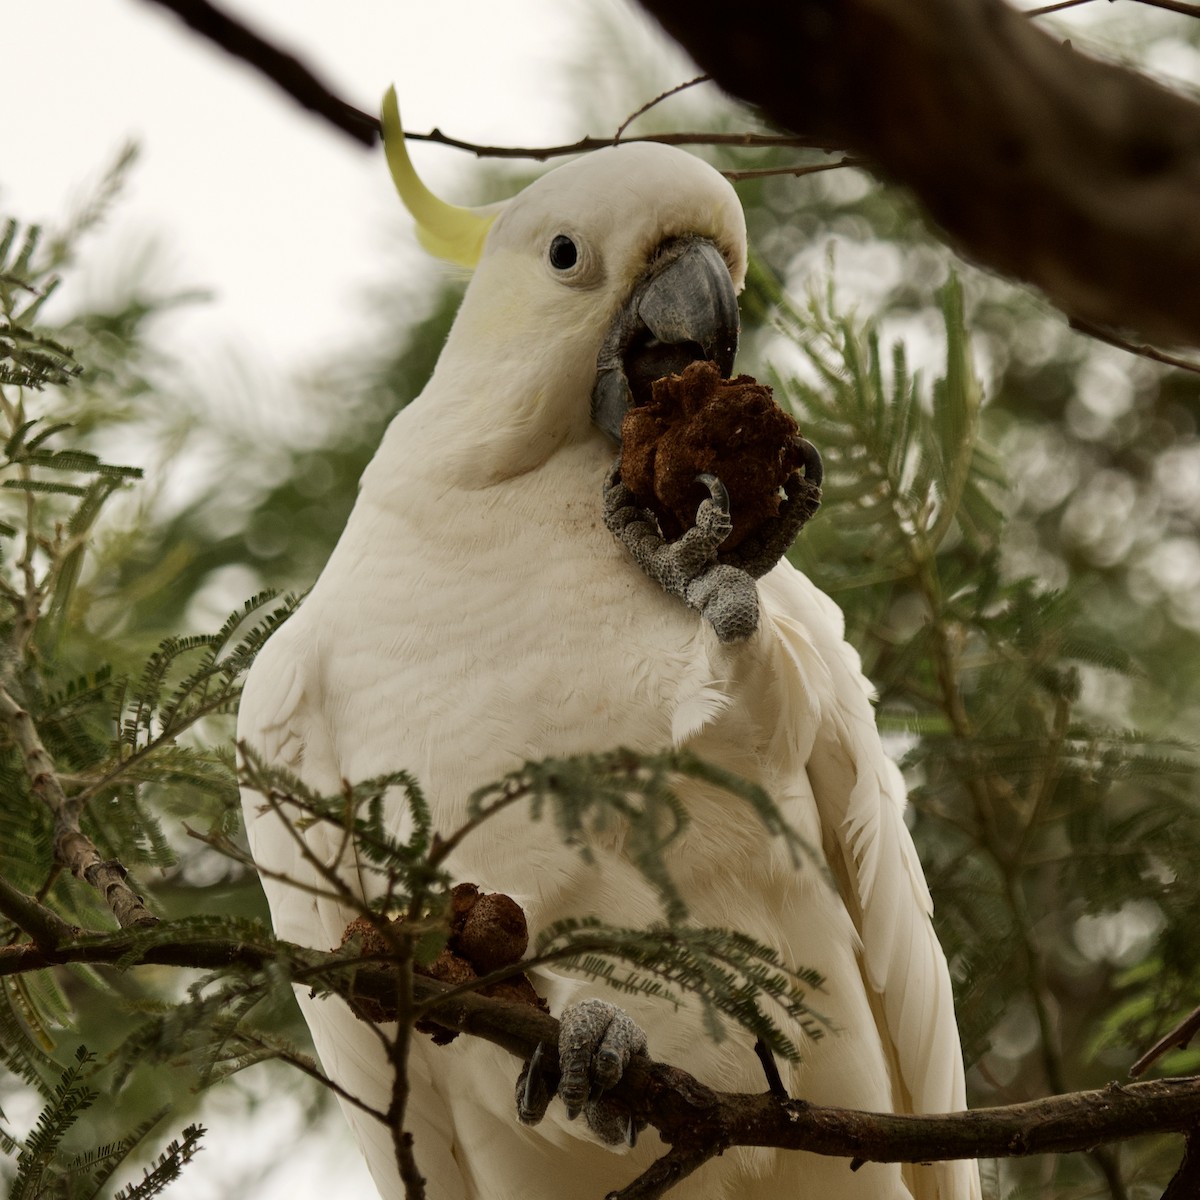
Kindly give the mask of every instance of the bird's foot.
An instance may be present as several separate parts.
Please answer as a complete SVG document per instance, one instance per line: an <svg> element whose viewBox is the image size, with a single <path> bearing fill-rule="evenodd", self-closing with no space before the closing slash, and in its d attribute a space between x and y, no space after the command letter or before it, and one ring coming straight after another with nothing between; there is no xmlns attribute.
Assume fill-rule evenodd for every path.
<svg viewBox="0 0 1200 1200"><path fill-rule="evenodd" d="M674 541L666 542L652 513L639 506L631 490L621 481L619 458L604 485L604 514L606 527L622 543L650 578L704 616L724 643L746 640L758 625L758 597L753 576L740 566L717 562L717 553L732 529L727 490L717 477L708 473L696 477L709 491L709 496L698 507L695 524Z"/></svg>
<svg viewBox="0 0 1200 1200"><path fill-rule="evenodd" d="M820 507L823 470L820 454L806 439L800 439L805 453L804 473L794 472L783 486L784 495L777 516L766 521L733 549L724 554L723 561L740 569L756 579L767 573L787 552L799 533Z"/></svg>
<svg viewBox="0 0 1200 1200"><path fill-rule="evenodd" d="M565 1010L560 1021L558 1072L554 1072L540 1045L521 1072L516 1090L518 1118L527 1125L537 1124L545 1114L556 1089L573 1121L581 1112L590 1130L605 1144L633 1146L644 1123L636 1120L628 1107L604 1094L619 1081L633 1056L647 1054L647 1041L643 1031L624 1011L604 1001L589 998Z"/></svg>

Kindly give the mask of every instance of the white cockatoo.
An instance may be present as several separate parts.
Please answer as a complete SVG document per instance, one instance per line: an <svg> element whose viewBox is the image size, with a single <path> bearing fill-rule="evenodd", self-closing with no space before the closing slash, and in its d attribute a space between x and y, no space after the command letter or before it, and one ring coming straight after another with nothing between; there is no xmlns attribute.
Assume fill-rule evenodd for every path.
<svg viewBox="0 0 1200 1200"><path fill-rule="evenodd" d="M348 525L311 594L266 644L247 680L238 725L244 744L322 793L405 767L424 784L437 831L458 829L472 791L530 760L624 747L646 753L677 745L763 786L830 869L800 861L739 802L711 787L683 786L690 824L666 855L696 925L739 929L826 980L815 1002L831 1029L817 1041L784 1021L803 1058L782 1065L789 1094L812 1102L874 1111L943 1112L965 1107L963 1068L946 962L930 923L930 897L904 820L903 780L881 747L866 682L836 606L784 560L758 578L659 546L658 571L614 537L611 474L621 413L645 379L703 357L731 368L747 249L743 214L732 186L699 158L660 144L617 144L549 172L508 202L483 210L458 209L434 198L412 173L391 92L383 113L389 166L428 249L475 271L433 375L423 393L395 418L365 475ZM623 1186L664 1149L651 1134L630 1148L599 1120L572 1120L557 1100L535 1126L517 1121L516 1062L499 1048L465 1036L442 1048L419 1035L412 1048L407 1119L430 1200L587 1200ZM610 836L586 859L516 805L461 842L449 863L454 877L515 898L535 933L561 917L591 915L618 927L646 926L661 916L660 899ZM974 1200L980 1189L974 1162L905 1168L766 1149L732 1149L672 1191L679 1200ZM380 886L337 835L318 823L291 830L250 791L243 807L278 935L317 949L336 947L355 909L331 898L313 863L333 868L358 895ZM625 996L567 971L537 969L531 977L556 1016L612 1014L612 1030L644 1031L650 1053L723 1090L763 1091L763 1073L749 1033L712 1041L695 1010L644 996ZM344 1092L382 1112L392 1096L392 1072L376 1032L339 999L299 996L323 1066ZM404 1197L390 1129L357 1106L342 1103L384 1200ZM700 521L715 547L722 533L717 491ZM400 834L405 808L398 798L392 825Z"/></svg>

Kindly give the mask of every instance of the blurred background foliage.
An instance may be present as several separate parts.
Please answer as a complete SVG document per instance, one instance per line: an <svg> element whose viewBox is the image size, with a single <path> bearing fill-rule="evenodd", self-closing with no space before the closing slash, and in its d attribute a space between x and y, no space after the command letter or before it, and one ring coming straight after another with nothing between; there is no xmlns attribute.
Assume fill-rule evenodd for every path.
<svg viewBox="0 0 1200 1200"><path fill-rule="evenodd" d="M777 385L826 459L826 501L794 557L846 610L848 632L878 690L880 719L913 787L912 819L956 981L973 1105L1007 1103L1122 1078L1133 1059L1200 1000L1195 931L1200 905L1200 815L1194 747L1200 692L1200 372L1170 368L1078 334L1036 297L960 262L924 228L910 199L852 168L739 183L756 258L744 302L742 369ZM143 467L147 478L114 497L35 663L44 691L136 672L163 637L217 627L225 613L264 588L303 590L316 577L350 510L357 480L391 416L419 392L435 361L464 284L432 264L372 298L373 321L358 344L329 346L327 365L262 391L252 365L213 361L210 388L198 387L156 345L155 328L200 294L155 289L153 260L135 259L71 310L43 309L40 327L84 367L77 380L24 398L74 426L72 444ZM186 835L184 827L229 822L231 717L212 716L186 734L208 767L193 779L145 780L110 800L129 820L92 813L91 833L120 856L161 915L266 916L256 879ZM180 971L56 972L56 982L4 983L4 1038L30 1037L33 1068L51 1080L84 1044L104 1061L139 1019L180 996ZM1180 1148L1164 1138L1078 1156L988 1167L995 1196L1158 1197ZM149 1139L155 1149L198 1114L197 1071L149 1053L112 1104L92 1105L76 1131L84 1148L115 1141L165 1109L171 1116ZM580 130L605 129L681 78L662 57L624 49L622 29L599 21L580 42L623 66L620 75L573 73ZM1099 51L1174 76L1200 77L1200 23L1134 6L1111 6L1088 29ZM42 276L82 272L136 155L130 150L66 229L42 235ZM108 920L79 883L53 878L43 836L0 846L4 876L95 926ZM760 129L755 117L696 87L649 111L631 129ZM815 151L700 151L731 171L828 161ZM39 821L6 746L0 821L10 831ZM31 1121L27 1090L10 1060L0 1090L9 1132ZM512 194L534 171L482 164L476 200ZM226 1085L250 1109L282 1085L269 1064ZM299 1018L283 1007L263 1021L303 1042ZM322 1100L290 1075L285 1088L314 1117ZM85 713L98 756L112 733L95 707ZM1200 1054L1174 1052L1156 1070L1196 1071Z"/></svg>

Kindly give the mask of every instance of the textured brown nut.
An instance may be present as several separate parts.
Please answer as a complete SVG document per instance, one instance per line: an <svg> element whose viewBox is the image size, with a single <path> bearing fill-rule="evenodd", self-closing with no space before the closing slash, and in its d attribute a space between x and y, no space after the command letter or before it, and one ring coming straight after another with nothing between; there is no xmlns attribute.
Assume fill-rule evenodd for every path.
<svg viewBox="0 0 1200 1200"><path fill-rule="evenodd" d="M467 882L455 885L451 892L451 928L456 931L461 929L466 916L478 900L481 894L478 886L472 883Z"/></svg>
<svg viewBox="0 0 1200 1200"><path fill-rule="evenodd" d="M390 949L383 935L368 918L361 916L351 921L344 931L338 949L344 948L352 941L356 940L360 949L360 957L369 957L388 954Z"/></svg>
<svg viewBox="0 0 1200 1200"><path fill-rule="evenodd" d="M415 967L417 973L450 985L457 985L470 982L478 977L477 973L469 962L446 947L429 965Z"/></svg>
<svg viewBox="0 0 1200 1200"><path fill-rule="evenodd" d="M497 893L480 895L467 913L461 930L452 940L453 948L471 963L481 975L521 960L528 946L528 928L524 913L520 906L508 896Z"/></svg>
<svg viewBox="0 0 1200 1200"><path fill-rule="evenodd" d="M775 404L771 390L746 374L726 381L712 362L694 362L681 373L654 381L650 401L627 412L622 425L621 477L641 505L655 513L665 538L673 541L694 524L697 509L709 492L695 477L705 472L719 478L729 493L733 529L721 548L729 551L779 513L784 482L804 465L803 442L795 420Z"/></svg>
<svg viewBox="0 0 1200 1200"><path fill-rule="evenodd" d="M450 935L446 946L428 965L413 965L416 973L453 986L473 983L481 975L519 962L528 947L528 928L523 909L509 897L498 893L481 893L476 884L460 883L451 890L449 916ZM339 949L355 944L364 958L390 955L395 951L385 936L368 918L360 916L346 926ZM535 1006L548 1013L548 1007L523 973L480 990L482 995ZM363 995L351 985L350 995L356 1016L380 1024L393 1021L398 1017L394 1003ZM447 1044L458 1035L430 1021L416 1021L415 1029L431 1036L435 1044ZM395 963L370 964L374 969L395 975ZM388 924L399 933L404 930L405 918L396 918Z"/></svg>
<svg viewBox="0 0 1200 1200"><path fill-rule="evenodd" d="M356 944L360 958L371 958L388 955L391 951L385 937L368 918L361 916L351 921L344 930L338 949L344 949L352 943ZM361 1019L377 1023L386 1023L396 1019L396 1009L394 1004L363 994L355 987L352 979L349 995L355 1015ZM394 966L389 963L370 963L371 969L394 972Z"/></svg>

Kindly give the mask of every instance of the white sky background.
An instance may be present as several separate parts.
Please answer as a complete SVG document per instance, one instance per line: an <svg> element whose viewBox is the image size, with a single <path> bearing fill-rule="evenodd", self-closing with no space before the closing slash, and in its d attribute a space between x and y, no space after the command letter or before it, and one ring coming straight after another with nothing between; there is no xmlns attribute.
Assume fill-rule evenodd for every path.
<svg viewBox="0 0 1200 1200"><path fill-rule="evenodd" d="M362 297L398 263L394 232L406 222L379 153L370 153L301 109L271 85L150 4L129 0L0 0L0 30L7 48L0 122L0 213L60 225L131 136L143 153L110 223L86 247L82 286L103 295L107 282L121 277L122 259L153 238L164 250L158 287L214 289L214 302L171 317L160 330L165 343L181 355L201 390L215 360L232 354L286 396L287 375L327 358L369 318ZM627 112L612 112L610 129L581 129L568 98L580 90L565 68L582 60L581 31L588 19L613 17L625 28L647 26L622 0L444 0L432 4L392 0L224 0L225 7L305 61L335 92L365 111L375 111L386 86L396 83L405 125L493 144L537 144L612 131ZM211 1200L241 1193L246 1172L279 1159L277 1175L251 1189L256 1200L364 1200L375 1193L347 1135L297 1144L297 1112L284 1096L265 1097L260 1116L248 1123L235 1097L223 1103L219 1091L201 1117L210 1130L205 1150L168 1194L175 1200ZM416 146L413 159L434 187L454 200L455 181L467 180L474 159L456 151ZM628 67L599 57L586 84L602 94ZM252 1070L244 1083L258 1092Z"/></svg>
<svg viewBox="0 0 1200 1200"><path fill-rule="evenodd" d="M381 159L295 105L271 84L188 30L173 16L139 0L0 0L0 29L7 44L29 50L7 55L0 123L0 210L27 220L60 221L131 135L144 152L108 230L97 239L96 287L120 263L102 260L105 249L125 252L152 236L167 246L168 284L217 288L216 303L180 319L166 336L212 354L215 344L244 352L267 372L325 358L342 333L362 317L362 294L385 264L395 270L395 255L382 253L388 231L403 219ZM417 131L436 125L460 138L503 144L572 140L585 132L564 99L570 87L563 65L580 59L578 29L587 15L610 13L631 25L630 8L619 0L524 0L517 5L472 0L414 3L397 0L227 0L228 9L305 61L338 95L373 113L385 88L395 81L406 126ZM476 160L460 152L417 146L413 156L434 187L449 193ZM597 62L598 82L622 64Z"/></svg>

